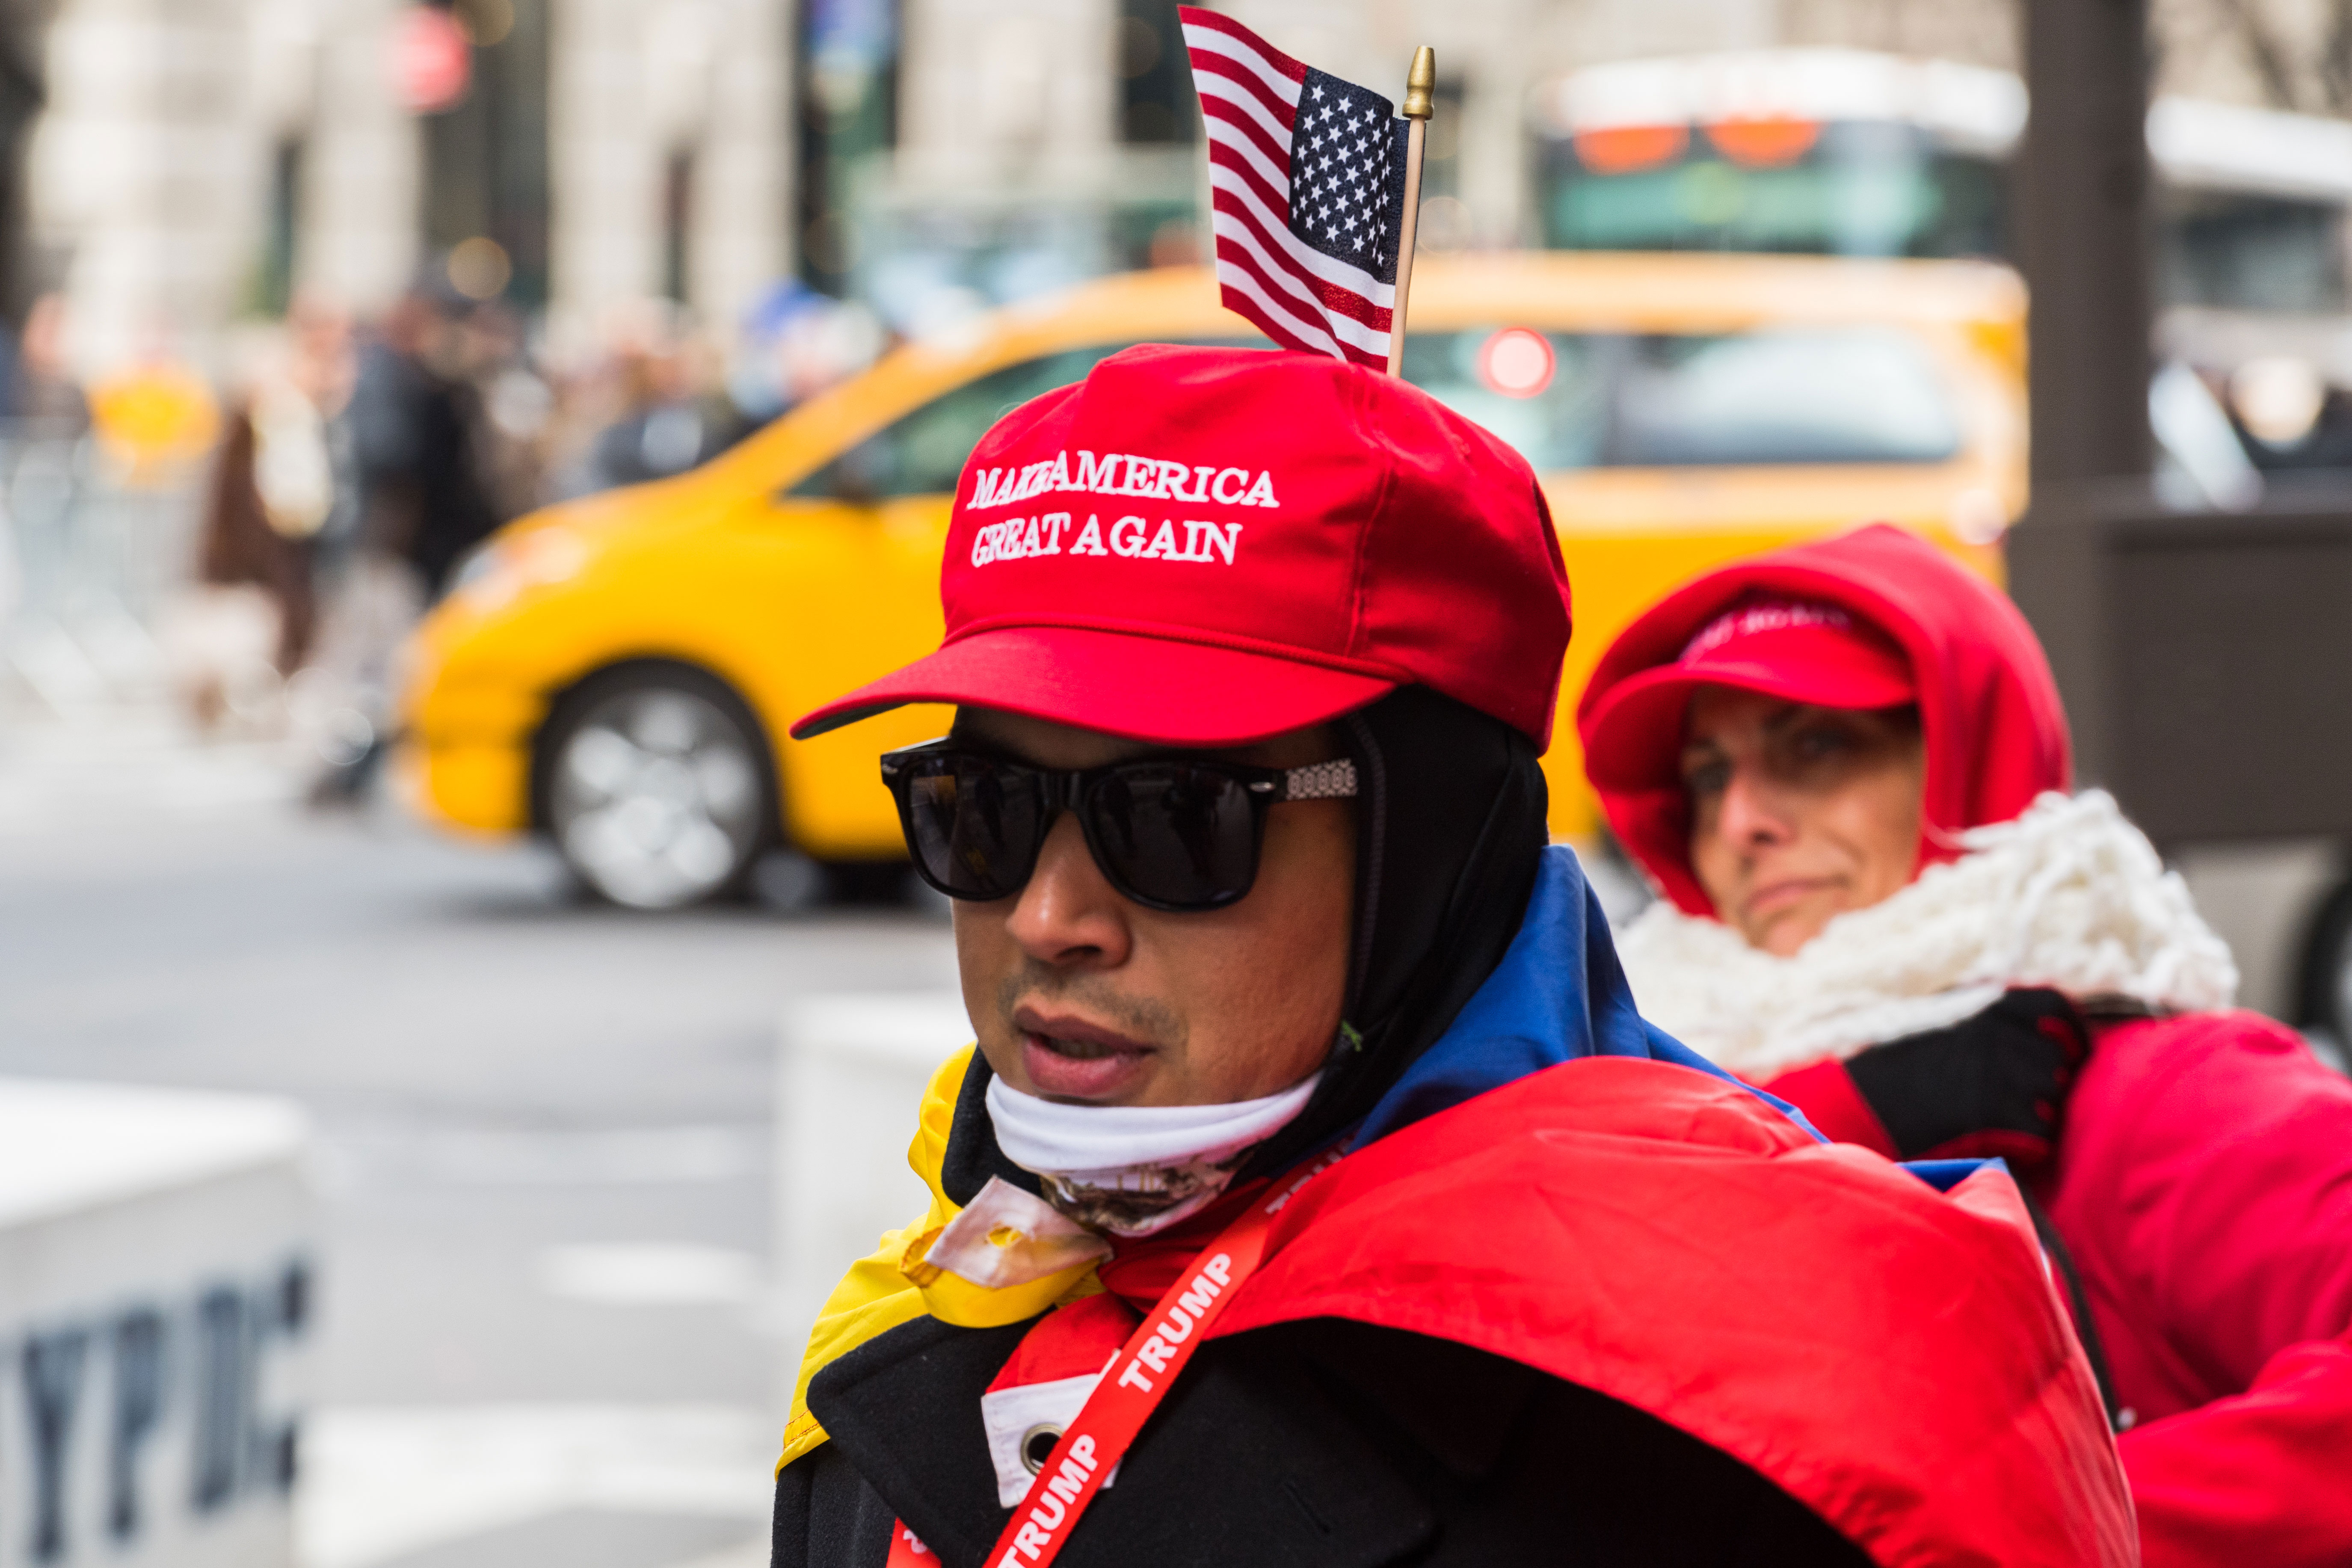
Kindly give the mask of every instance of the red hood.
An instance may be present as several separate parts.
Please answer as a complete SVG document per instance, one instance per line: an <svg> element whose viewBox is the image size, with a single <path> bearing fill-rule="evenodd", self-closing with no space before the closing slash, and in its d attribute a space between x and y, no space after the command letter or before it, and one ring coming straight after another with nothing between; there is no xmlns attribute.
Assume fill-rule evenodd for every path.
<svg viewBox="0 0 2352 1568"><path fill-rule="evenodd" d="M1696 634L1740 596L1758 590L1830 602L1874 625L1894 639L1908 658L1918 690L1926 750L1923 864L1955 858L1958 831L2015 817L2041 793L2071 784L2070 743L2063 708L2042 647L2011 601L1922 539L1887 524L1874 524L1832 539L1770 552L1704 575L1672 594L1633 623L1604 654L1578 707L1591 779L1617 837L1680 909L1696 917L1715 914L1689 866L1687 803L1681 787L1631 782L1657 776L1646 761L1594 756L1595 718L1615 688L1635 675L1675 660Z"/></svg>

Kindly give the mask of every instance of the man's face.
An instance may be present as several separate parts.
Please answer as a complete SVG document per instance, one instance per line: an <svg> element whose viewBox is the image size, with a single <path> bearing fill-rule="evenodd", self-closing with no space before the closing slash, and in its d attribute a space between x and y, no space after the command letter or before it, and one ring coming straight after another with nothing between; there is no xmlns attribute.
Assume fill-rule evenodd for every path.
<svg viewBox="0 0 2352 1568"><path fill-rule="evenodd" d="M1239 902L1208 912L1160 912L1139 906L1115 891L1095 863L1076 818L1066 813L1054 820L1028 884L1010 899L955 903L954 930L964 998L986 1060L1014 1089L1053 1100L1109 1105L1161 1106L1227 1103L1269 1096L1297 1084L1323 1065L1341 1019L1352 919L1354 828L1352 802L1319 799L1272 805L1255 884ZM958 739L1039 767L1082 770L1166 750L994 710L962 709L954 730ZM1224 760L1287 769L1344 755L1330 730L1318 726L1214 755Z"/></svg>

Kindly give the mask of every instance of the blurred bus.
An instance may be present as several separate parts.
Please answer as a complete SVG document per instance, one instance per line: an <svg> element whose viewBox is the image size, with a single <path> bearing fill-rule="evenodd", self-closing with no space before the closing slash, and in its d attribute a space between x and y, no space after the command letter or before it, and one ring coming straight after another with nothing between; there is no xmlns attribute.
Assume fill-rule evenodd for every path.
<svg viewBox="0 0 2352 1568"><path fill-rule="evenodd" d="M1588 68L1551 80L1538 94L1539 177L1543 241L1555 249L1750 251L1885 258L2006 258L2015 249L2005 198L2006 171L2028 112L2023 82L2003 70L1845 49L1788 49L1649 59ZM2178 98L2158 100L2147 119L2160 226L2158 298L2179 321L2167 322L2168 352L2200 364L2275 342L2214 317L2250 312L2326 321L2346 311L2346 212L2352 204L2352 123Z"/></svg>

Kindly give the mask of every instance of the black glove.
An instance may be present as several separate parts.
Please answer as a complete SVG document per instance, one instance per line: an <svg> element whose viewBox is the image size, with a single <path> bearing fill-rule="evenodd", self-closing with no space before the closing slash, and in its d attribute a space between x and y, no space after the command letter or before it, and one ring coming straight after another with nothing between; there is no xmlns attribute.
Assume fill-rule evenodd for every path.
<svg viewBox="0 0 2352 1568"><path fill-rule="evenodd" d="M1904 1037L1867 1048L1844 1064L1854 1086L1885 1129L1902 1159L2000 1155L2022 1167L2048 1160L2060 1130L2066 1097L2090 1047L2089 1030L2073 1004L2054 989L2012 989L1981 1012L1949 1026Z"/></svg>

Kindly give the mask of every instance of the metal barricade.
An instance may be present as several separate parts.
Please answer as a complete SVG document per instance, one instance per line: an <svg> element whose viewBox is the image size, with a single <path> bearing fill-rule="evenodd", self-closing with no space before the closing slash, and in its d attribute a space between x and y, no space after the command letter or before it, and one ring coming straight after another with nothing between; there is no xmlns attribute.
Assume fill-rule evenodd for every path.
<svg viewBox="0 0 2352 1568"><path fill-rule="evenodd" d="M16 419L0 422L0 679L59 714L156 700L168 689L169 669L154 630L174 590L191 579L199 495L196 474L184 472L156 482L131 483L87 430Z"/></svg>

